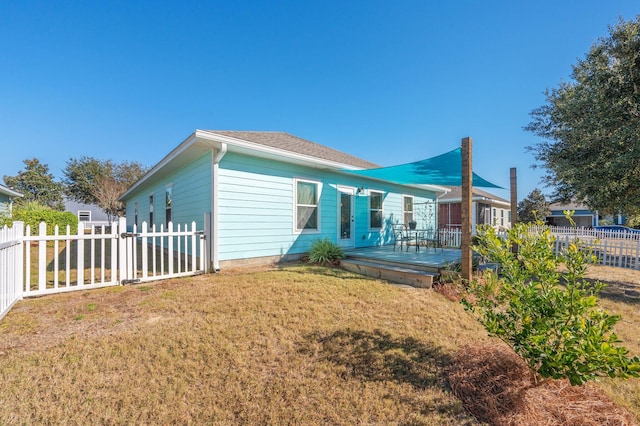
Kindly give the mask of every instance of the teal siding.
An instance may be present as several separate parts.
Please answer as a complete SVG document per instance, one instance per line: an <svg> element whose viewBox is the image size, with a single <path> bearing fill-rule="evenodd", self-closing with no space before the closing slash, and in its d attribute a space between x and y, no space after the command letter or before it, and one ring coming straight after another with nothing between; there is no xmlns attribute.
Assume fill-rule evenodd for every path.
<svg viewBox="0 0 640 426"><path fill-rule="evenodd" d="M220 208L219 227L219 260L229 260L268 256L306 253L313 240L326 238L337 242L338 216L338 185L353 187L363 186L368 190L377 190L383 192L383 230L373 230L369 229L369 196L355 196L355 246L360 247L384 244L392 241L391 224L402 223L402 194L415 196L414 203L422 203L436 198L432 192L392 185L387 185L322 170L306 168L230 153L221 160L219 178L219 204ZM319 210L320 231L309 233L295 233L294 228L294 185L297 178L320 182L321 186ZM434 214L431 226L435 228L436 218ZM420 227L428 227L427 223L419 223Z"/></svg>
<svg viewBox="0 0 640 426"><path fill-rule="evenodd" d="M324 170L293 165L229 152L222 159L219 166L218 199L219 208L218 227L218 257L220 261L304 253L308 251L311 243L318 238L327 238L334 242L338 240L339 221L337 204L339 195L338 186L365 187L365 193L355 196L355 220L354 239L356 248L392 243L392 224L403 223L402 194L414 195L414 216L418 219L416 204L435 199L435 194L429 191L372 181L355 176L341 174ZM134 220L134 203L138 201L138 225L149 218L149 194L154 194L154 221L157 226L165 223L164 193L167 184L173 184L173 205L172 212L174 223L189 223L195 220L199 230L204 228L203 217L211 208L211 154L207 153L183 168L165 176L160 173L127 197L127 226L132 227ZM294 189L296 178L319 182L321 186L319 209L319 232L299 233L294 230ZM383 230L369 229L369 199L367 195L370 190L383 192ZM437 218L433 215L431 227L435 227ZM429 224L419 222L419 227L429 227Z"/></svg>
<svg viewBox="0 0 640 426"><path fill-rule="evenodd" d="M6 194L0 194L0 215L8 215L9 211L9 207L10 199Z"/></svg>
<svg viewBox="0 0 640 426"><path fill-rule="evenodd" d="M134 221L134 203L138 201L138 227L144 221L149 223L149 195L154 194L154 223L157 228L165 224L166 215L165 202L165 190L168 184L173 184L172 222L176 225L190 224L194 220L198 229L202 230L204 226L204 213L210 212L211 200L211 153L202 156L188 165L171 174L147 183L143 188L128 196L126 201L127 205L126 214L128 227L132 228Z"/></svg>

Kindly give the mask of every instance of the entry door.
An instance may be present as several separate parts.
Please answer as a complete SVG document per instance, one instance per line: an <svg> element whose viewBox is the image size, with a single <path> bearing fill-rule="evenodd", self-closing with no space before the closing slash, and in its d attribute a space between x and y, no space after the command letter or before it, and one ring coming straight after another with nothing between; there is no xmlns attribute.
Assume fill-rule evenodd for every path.
<svg viewBox="0 0 640 426"><path fill-rule="evenodd" d="M338 208L338 244L342 247L355 247L355 223L354 188L339 187L338 190L339 203Z"/></svg>

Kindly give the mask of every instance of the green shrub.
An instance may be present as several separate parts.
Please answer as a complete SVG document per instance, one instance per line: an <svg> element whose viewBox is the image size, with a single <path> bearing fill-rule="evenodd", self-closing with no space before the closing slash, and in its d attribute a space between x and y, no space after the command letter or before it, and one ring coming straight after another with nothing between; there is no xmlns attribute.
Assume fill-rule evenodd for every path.
<svg viewBox="0 0 640 426"><path fill-rule="evenodd" d="M336 261L345 257L344 250L335 243L326 238L324 239L318 239L312 242L309 254L309 262L323 264L334 264Z"/></svg>
<svg viewBox="0 0 640 426"><path fill-rule="evenodd" d="M53 210L38 203L30 202L15 208L13 214L13 221L20 221L24 222L25 226L31 226L32 233L37 232L38 227L41 222L47 223L47 234L53 235L55 225L58 225L60 234L66 233L66 226L70 225L70 231L73 235L77 232L78 220L76 216L72 213Z"/></svg>
<svg viewBox="0 0 640 426"><path fill-rule="evenodd" d="M468 291L472 296L463 300L466 309L472 312L489 333L504 341L527 362L538 383L547 378L568 378L572 385L580 385L599 377L638 377L640 370L640 357L628 357L628 349L618 345L619 341L612 328L621 318L617 315L613 315L598 307L597 295L604 285L599 283L593 284L583 280L588 262L594 259L591 251L576 240L563 249L557 257L554 248L555 238L548 229L534 234L530 226L520 223L513 226L505 240L501 239L492 227L478 227L478 244L473 248L487 259L500 265L500 276L490 271L471 283ZM567 271L561 275L558 269L562 263ZM518 253L511 251L514 244L518 245Z"/></svg>

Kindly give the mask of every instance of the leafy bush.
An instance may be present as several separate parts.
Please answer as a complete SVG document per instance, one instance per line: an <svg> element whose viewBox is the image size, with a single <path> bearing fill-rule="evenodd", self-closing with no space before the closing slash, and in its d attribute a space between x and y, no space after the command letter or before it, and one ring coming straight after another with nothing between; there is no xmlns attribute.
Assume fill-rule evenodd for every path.
<svg viewBox="0 0 640 426"><path fill-rule="evenodd" d="M344 250L335 243L326 238L324 239L318 239L312 242L309 254L309 262L323 264L332 264L345 257Z"/></svg>
<svg viewBox="0 0 640 426"><path fill-rule="evenodd" d="M638 377L640 370L639 356L629 358L627 349L616 344L620 342L612 328L621 318L617 315L613 315L599 308L597 296L603 285L599 283L591 284L583 279L587 264L595 256L577 240L567 246L556 256L554 249L555 238L548 229L535 234L529 225L519 223L513 226L505 240L501 239L492 227L483 227L478 229L478 244L473 248L487 259L500 265L500 276L488 270L479 280L472 281L468 290L471 296L463 300L466 309L472 312L491 335L499 338L511 346L513 350L527 362L538 383L547 378L568 378L572 385L580 385L599 377ZM562 274L558 271L562 263L567 271ZM511 250L514 244L518 246L517 254Z"/></svg>
<svg viewBox="0 0 640 426"><path fill-rule="evenodd" d="M78 219L73 213L56 211L37 203L30 202L14 208L13 217L13 221L20 221L24 222L25 226L30 226L32 230L37 229L41 222L47 223L47 234L53 234L55 225L58 225L61 234L65 232L68 224L72 233L77 233Z"/></svg>

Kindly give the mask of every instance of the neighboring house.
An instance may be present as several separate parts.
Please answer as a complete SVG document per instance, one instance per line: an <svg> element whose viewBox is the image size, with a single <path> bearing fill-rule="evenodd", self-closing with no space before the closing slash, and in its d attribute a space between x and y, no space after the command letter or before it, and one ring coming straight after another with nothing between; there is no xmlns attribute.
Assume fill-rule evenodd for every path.
<svg viewBox="0 0 640 426"><path fill-rule="evenodd" d="M12 216L13 204L14 200L19 197L23 197L22 194L14 190L3 185L0 185L0 215Z"/></svg>
<svg viewBox="0 0 640 426"><path fill-rule="evenodd" d="M429 219L414 216L414 206L432 203L446 190L440 186L422 185L405 185L349 174L347 170L374 168L378 165L336 150L281 132L210 131L196 130L121 196L127 207L127 227L141 226L142 221L165 227L170 220L181 224L195 221L199 229L206 229L211 262L214 269L247 262L271 262L288 258L296 258L307 252L314 240L326 238L346 248L374 246L391 243L393 238L392 225L417 219L419 228L436 227L436 216Z"/></svg>
<svg viewBox="0 0 640 426"><path fill-rule="evenodd" d="M93 226L109 225L109 220L108 216L101 208L96 205L80 203L69 199L64 199L64 205L65 211L70 212L77 216L79 222L83 222L87 228ZM112 218L112 220L117 220L117 218Z"/></svg>
<svg viewBox="0 0 640 426"><path fill-rule="evenodd" d="M549 205L551 212L546 218L546 222L550 225L555 226L572 226L569 221L565 216L564 210L575 211L572 217L577 227L586 227L588 228L598 226L599 218L598 212L590 210L586 205L575 203L564 204L558 203L553 203Z"/></svg>
<svg viewBox="0 0 640 426"><path fill-rule="evenodd" d="M483 224L490 224L497 228L507 229L511 227L511 217L510 202L500 197L480 189L474 187L472 190L472 228L475 233L476 225ZM438 224L439 228L460 228L462 223L462 216L461 212L462 200L462 192L461 187L447 187L450 191L438 199Z"/></svg>

